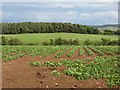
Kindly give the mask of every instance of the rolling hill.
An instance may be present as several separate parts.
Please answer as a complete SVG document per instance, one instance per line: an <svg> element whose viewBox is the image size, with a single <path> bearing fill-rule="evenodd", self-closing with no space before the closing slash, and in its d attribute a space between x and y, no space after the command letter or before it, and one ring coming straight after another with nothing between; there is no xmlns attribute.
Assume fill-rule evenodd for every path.
<svg viewBox="0 0 120 90"><path fill-rule="evenodd" d="M98 30L102 30L109 29L114 31L118 30L118 24L108 24L104 25L93 25L93 27L100 29Z"/></svg>

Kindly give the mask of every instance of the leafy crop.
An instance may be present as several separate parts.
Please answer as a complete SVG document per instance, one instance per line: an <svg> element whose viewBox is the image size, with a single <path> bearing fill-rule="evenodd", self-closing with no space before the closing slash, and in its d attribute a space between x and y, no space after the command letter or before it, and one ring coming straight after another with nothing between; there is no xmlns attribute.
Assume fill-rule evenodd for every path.
<svg viewBox="0 0 120 90"><path fill-rule="evenodd" d="M75 46L67 55L68 57L72 56L77 49Z"/></svg>
<svg viewBox="0 0 120 90"><path fill-rule="evenodd" d="M101 50L101 51L110 55L114 55L114 51L113 53L108 46L109 49L108 49L105 47L97 47L97 49Z"/></svg>
<svg viewBox="0 0 120 90"><path fill-rule="evenodd" d="M84 80L94 78L96 79L105 78L107 81L108 86L112 87L113 86L119 86L120 84L119 79L120 81L120 62L118 61L120 58L115 54L119 54L120 51L119 51L117 46L93 46L87 47L71 46L73 47L67 46L39 46L41 47L35 46L3 46L2 51L2 57L4 61L8 61L15 60L22 57L26 55L32 56L32 57L37 55L44 56L42 57L47 56L56 52L57 51L62 51L55 56L55 57L59 57L65 53L65 52L71 48L73 49L67 54L68 57L72 56L77 49L80 48L79 55L83 55L85 54L84 49L85 47L85 49L89 55L94 55L94 52L93 54L92 50L96 52L101 56L99 57L97 57L93 60L87 61L89 60L73 60L75 61L69 60L64 60L64 59L58 62L50 62L50 61L42 63L37 61L32 62L28 62L29 65L34 66L38 66L55 67L59 67L62 65L64 65L66 67L63 71L64 74L74 77L79 80ZM51 74L56 76L60 76L60 74L58 71L54 70L51 73ZM106 53L110 54L108 55L114 55L110 57L100 57Z"/></svg>
<svg viewBox="0 0 120 90"><path fill-rule="evenodd" d="M94 55L94 53L87 47L85 47L85 48L89 55Z"/></svg>
<svg viewBox="0 0 120 90"><path fill-rule="evenodd" d="M49 67L56 67L61 66L61 63L59 62L48 62L50 61L46 62L42 65Z"/></svg>
<svg viewBox="0 0 120 90"><path fill-rule="evenodd" d="M72 62L72 61L68 64L67 65L69 68L66 70L64 70L64 73L70 76L72 76L80 80L85 80L91 78L99 79L102 78L107 78L107 79L108 86L112 87L110 86L120 85L119 79L120 79L119 73L120 75L120 70L118 66L118 57L114 57L110 58L105 57L103 58L98 57L93 61L89 63L91 64L85 64L87 63L80 61L82 62L76 61L78 62Z"/></svg>
<svg viewBox="0 0 120 90"><path fill-rule="evenodd" d="M104 52L101 51L93 47L88 47L91 49L98 53L99 53L100 56L104 55Z"/></svg>
<svg viewBox="0 0 120 90"><path fill-rule="evenodd" d="M34 66L40 66L41 64L41 63L36 61L34 62L28 62L29 65Z"/></svg>
<svg viewBox="0 0 120 90"><path fill-rule="evenodd" d="M84 55L85 54L83 48L81 47L79 51L79 55Z"/></svg>
<svg viewBox="0 0 120 90"><path fill-rule="evenodd" d="M60 76L60 72L56 71L58 70L54 70L50 73L55 76Z"/></svg>
<svg viewBox="0 0 120 90"><path fill-rule="evenodd" d="M117 46L95 46L87 47L71 46L39 46L41 47L35 46L3 46L2 51L2 57L4 61L16 60L17 59L22 57L26 55L32 56L32 57L36 56L40 55L38 56L44 56L42 57L48 56L55 53L55 52L60 51L62 51L55 55L55 58L57 58L64 54L67 51L71 48L73 49L69 51L71 52L68 52L67 56L69 57L72 56L77 49L80 48L80 50L78 54L80 55L84 55L85 53L83 48L85 48L88 54L90 55L94 55L94 54L91 50L95 51L95 52L99 53L100 56L104 55L106 53L110 55L120 54L119 53L120 51L119 51Z"/></svg>
<svg viewBox="0 0 120 90"><path fill-rule="evenodd" d="M55 58L57 58L64 54L69 48L64 48L66 49L62 48L64 49L56 55L55 54Z"/></svg>
<svg viewBox="0 0 120 90"><path fill-rule="evenodd" d="M59 62L48 62L42 63L43 66L52 67L57 67L63 65L69 68L63 70L63 74L64 73L67 75L74 77L79 80L84 80L93 78L97 79L104 78L108 79L107 80L108 87L109 85L110 87L120 85L120 81L119 83L120 78L119 73L120 75L120 70L119 65L120 67L120 62L117 60L119 60L117 56L112 56L114 57L97 57L93 60L88 62L87 60L74 60L76 61L68 60L62 60ZM51 72L52 75L59 76L60 73L55 70Z"/></svg>

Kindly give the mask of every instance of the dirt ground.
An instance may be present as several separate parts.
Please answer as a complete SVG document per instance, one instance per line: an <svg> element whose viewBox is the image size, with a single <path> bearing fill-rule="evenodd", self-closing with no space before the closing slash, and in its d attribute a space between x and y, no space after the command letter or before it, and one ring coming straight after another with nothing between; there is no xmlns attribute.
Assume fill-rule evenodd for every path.
<svg viewBox="0 0 120 90"><path fill-rule="evenodd" d="M98 54L97 53L93 56L91 56L86 53L82 56L79 56L78 53L80 49L75 50L77 51L70 57L67 57L66 54L71 50L69 50L60 57L58 58L54 58L55 55L60 52L61 51L59 51L55 53L50 55L51 56L43 57L39 56L31 57L28 55L23 56L23 57L16 60L9 61L7 62L3 62L2 65L2 80L3 78L2 87L5 88L108 88L107 85L106 80L104 79L97 80L93 79L85 80L78 80L73 77L65 75L65 74L61 71L67 67L62 66L55 68L51 68L43 66L37 67L33 67L28 64L28 62L33 61L39 61L41 62L52 61L56 62L64 58L65 59L73 60L80 59L91 59L91 60L95 58ZM62 74L58 77L56 77L50 74L53 69L54 71L54 69L59 71ZM106 55L104 56L108 56L110 55Z"/></svg>

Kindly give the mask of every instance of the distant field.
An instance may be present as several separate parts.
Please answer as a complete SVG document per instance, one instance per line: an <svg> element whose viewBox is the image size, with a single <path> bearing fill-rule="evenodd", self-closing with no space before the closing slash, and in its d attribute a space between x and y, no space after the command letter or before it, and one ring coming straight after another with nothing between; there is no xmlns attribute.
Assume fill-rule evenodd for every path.
<svg viewBox="0 0 120 90"><path fill-rule="evenodd" d="M116 24L110 24L106 25L95 25L94 27L98 28L100 30L107 30L105 29L114 31L118 30L118 25Z"/></svg>
<svg viewBox="0 0 120 90"><path fill-rule="evenodd" d="M83 43L86 39L90 39L92 41L98 41L102 38L107 38L113 40L117 40L118 38L118 36L108 35L94 35L90 34L92 35L88 34L82 34L68 33L40 33L42 34L38 33L40 34L18 34L4 35L7 36L9 38L19 38L22 42L26 44L27 43L38 43L42 45L42 42L45 41L49 41L49 39L53 39L61 37L61 38L68 39L79 39L80 43L80 45L83 45Z"/></svg>
<svg viewBox="0 0 120 90"><path fill-rule="evenodd" d="M110 30L114 31L118 30L118 27L102 27L97 29L102 30Z"/></svg>

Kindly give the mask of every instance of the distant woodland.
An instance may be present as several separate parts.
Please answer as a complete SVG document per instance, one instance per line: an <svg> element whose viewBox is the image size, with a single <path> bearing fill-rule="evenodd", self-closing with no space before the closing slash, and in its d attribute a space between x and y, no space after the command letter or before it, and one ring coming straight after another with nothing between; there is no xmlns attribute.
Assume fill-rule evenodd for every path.
<svg viewBox="0 0 120 90"><path fill-rule="evenodd" d="M94 27L90 26L82 25L78 24L66 23L53 23L55 22L50 23L44 22L21 22L19 23L2 23L2 34L15 34L30 33L54 33L58 32L71 33L86 34L109 34L111 35L116 34L120 34L120 32L118 31L114 31L114 32L109 30L105 30L105 32L101 33L100 30Z"/></svg>

